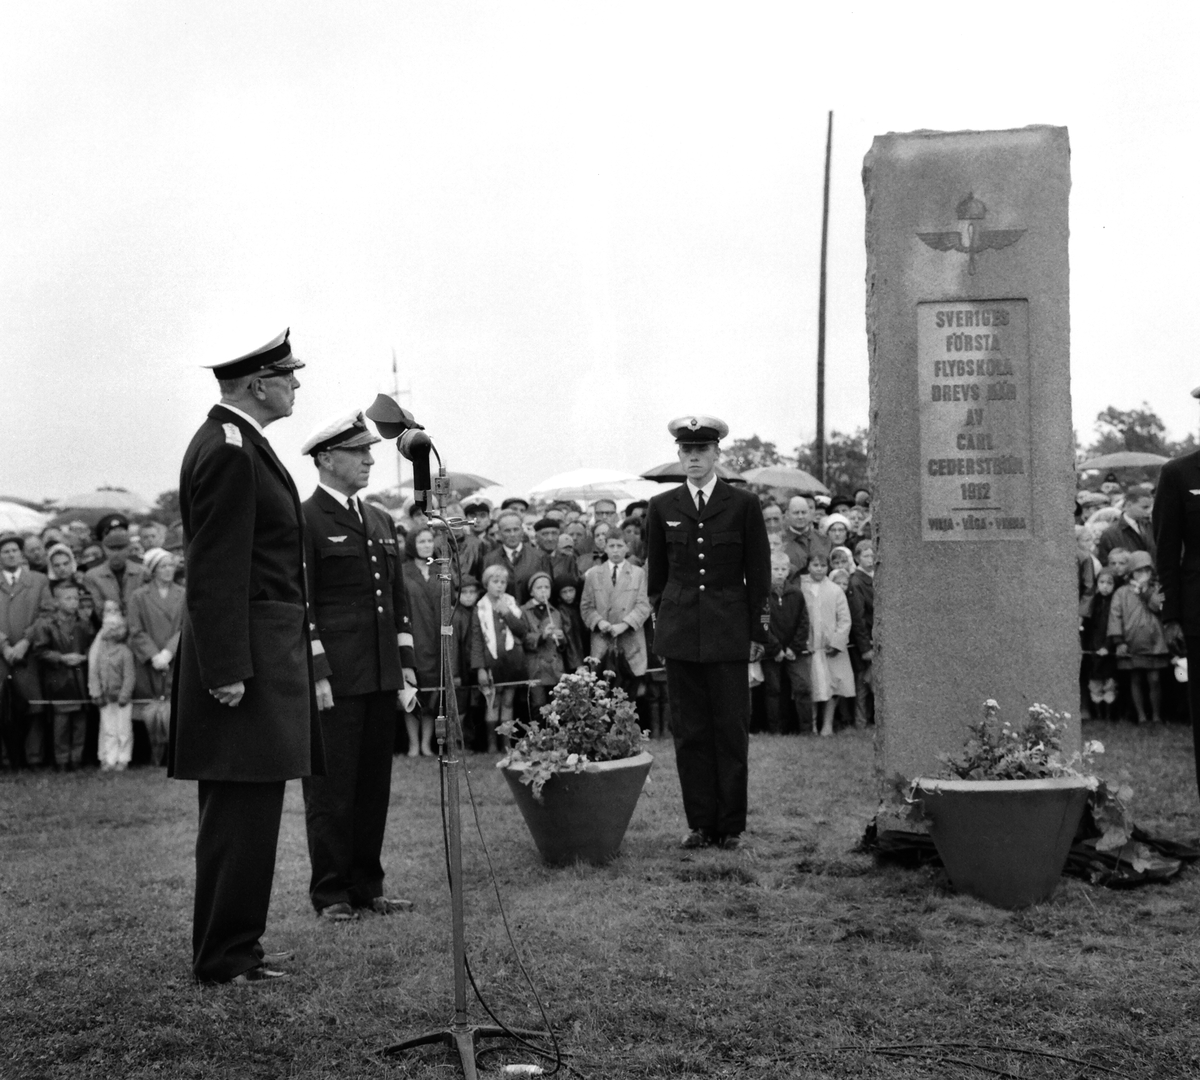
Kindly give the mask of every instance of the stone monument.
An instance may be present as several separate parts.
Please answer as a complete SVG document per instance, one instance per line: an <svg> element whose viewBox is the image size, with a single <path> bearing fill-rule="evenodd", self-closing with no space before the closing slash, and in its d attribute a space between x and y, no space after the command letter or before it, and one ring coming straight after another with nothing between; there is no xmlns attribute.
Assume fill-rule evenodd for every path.
<svg viewBox="0 0 1200 1080"><path fill-rule="evenodd" d="M1069 146L1066 128L1038 126L1008 131L891 134L877 137L864 163L873 509L880 566L876 576L875 659L878 770L885 791L896 779L937 774L939 751L957 752L987 698L999 701L1003 717L1020 722L1033 701L1073 714L1068 746L1078 749L1078 611L1073 510L1075 483L1069 375L1068 243Z"/></svg>

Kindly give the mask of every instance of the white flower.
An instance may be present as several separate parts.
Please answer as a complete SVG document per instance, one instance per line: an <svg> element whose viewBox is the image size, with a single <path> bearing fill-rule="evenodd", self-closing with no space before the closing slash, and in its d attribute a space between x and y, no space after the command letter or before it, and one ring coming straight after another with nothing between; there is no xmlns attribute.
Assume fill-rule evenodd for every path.
<svg viewBox="0 0 1200 1080"><path fill-rule="evenodd" d="M572 753L567 756L565 763L568 766L574 766L578 761L580 756L576 753Z"/></svg>

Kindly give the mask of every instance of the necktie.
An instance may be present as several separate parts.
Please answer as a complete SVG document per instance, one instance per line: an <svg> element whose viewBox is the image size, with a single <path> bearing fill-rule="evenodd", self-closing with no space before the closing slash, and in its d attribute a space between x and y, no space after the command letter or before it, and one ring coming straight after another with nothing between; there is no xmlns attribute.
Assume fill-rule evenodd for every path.
<svg viewBox="0 0 1200 1080"><path fill-rule="evenodd" d="M614 563L612 570L612 584L615 586L617 582L618 567Z"/></svg>
<svg viewBox="0 0 1200 1080"><path fill-rule="evenodd" d="M706 502L704 491L700 490L697 497L698 507L698 512L702 515L705 508Z"/></svg>
<svg viewBox="0 0 1200 1080"><path fill-rule="evenodd" d="M360 522L362 521L362 515L358 505L357 499L351 496L347 498L348 507Z"/></svg>

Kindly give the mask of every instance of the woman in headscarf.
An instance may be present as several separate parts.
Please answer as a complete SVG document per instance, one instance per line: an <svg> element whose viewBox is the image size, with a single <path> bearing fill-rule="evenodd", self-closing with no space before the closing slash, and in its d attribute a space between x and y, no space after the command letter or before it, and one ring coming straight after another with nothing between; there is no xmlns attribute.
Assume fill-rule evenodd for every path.
<svg viewBox="0 0 1200 1080"><path fill-rule="evenodd" d="M162 548L152 548L144 554L143 562L151 579L131 593L128 609L129 644L135 659L135 699L151 699L148 704L134 704L133 718L144 722L149 736L153 764L162 765L167 744L174 663L179 643L186 590L174 581L176 565L174 556Z"/></svg>

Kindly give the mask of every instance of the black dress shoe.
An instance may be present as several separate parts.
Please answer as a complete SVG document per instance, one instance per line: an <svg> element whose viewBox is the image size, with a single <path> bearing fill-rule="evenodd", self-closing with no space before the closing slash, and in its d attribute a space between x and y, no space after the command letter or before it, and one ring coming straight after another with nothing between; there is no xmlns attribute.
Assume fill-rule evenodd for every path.
<svg viewBox="0 0 1200 1080"><path fill-rule="evenodd" d="M722 837L718 842L718 846L723 850L731 851L736 850L741 846L741 834L735 834Z"/></svg>
<svg viewBox="0 0 1200 1080"><path fill-rule="evenodd" d="M291 961L295 959L295 955L294 951L286 950L287 951L265 952L262 957L262 964L269 965L283 963Z"/></svg>
<svg viewBox="0 0 1200 1080"><path fill-rule="evenodd" d="M358 917L348 902L339 902L327 906L319 910L317 914L321 920L338 922L352 920Z"/></svg>
<svg viewBox="0 0 1200 1080"><path fill-rule="evenodd" d="M265 985L284 980L290 977L285 973L261 965L250 969L236 976L230 980L230 985Z"/></svg>
<svg viewBox="0 0 1200 1080"><path fill-rule="evenodd" d="M397 898L375 897L370 904L370 910L382 915L412 911L415 905L411 900Z"/></svg>
<svg viewBox="0 0 1200 1080"><path fill-rule="evenodd" d="M685 849L698 849L710 846L713 842L712 838L707 834L700 830L692 830L682 840L680 846Z"/></svg>

